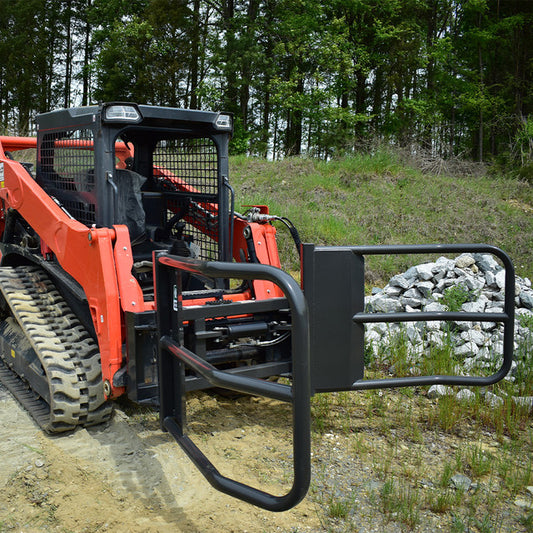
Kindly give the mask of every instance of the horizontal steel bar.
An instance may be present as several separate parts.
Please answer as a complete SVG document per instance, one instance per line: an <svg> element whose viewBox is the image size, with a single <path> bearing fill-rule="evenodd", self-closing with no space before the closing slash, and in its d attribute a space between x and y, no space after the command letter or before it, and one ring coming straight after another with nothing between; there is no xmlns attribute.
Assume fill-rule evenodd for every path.
<svg viewBox="0 0 533 533"><path fill-rule="evenodd" d="M184 321L206 318L211 318L261 313L277 311L283 309L289 309L289 305L286 298L274 298L266 300L249 300L209 305L193 306L184 305L182 308L182 316Z"/></svg>
<svg viewBox="0 0 533 533"><path fill-rule="evenodd" d="M291 369L288 361L283 362L276 362L262 363L257 365L237 367L223 370L228 373L238 375L246 375L247 377L260 378L267 378L274 375L280 375L289 374ZM209 382L204 378L187 374L185 377L185 388L187 392L209 388Z"/></svg>
<svg viewBox="0 0 533 533"><path fill-rule="evenodd" d="M506 253L496 246L484 244L420 244L418 245L376 245L358 246L318 247L316 249L333 251L341 249L345 250L349 250L359 255L382 255L421 254L456 253L488 253L497 256L505 263L511 263L510 259Z"/></svg>
<svg viewBox="0 0 533 533"><path fill-rule="evenodd" d="M486 313L448 312L401 312L397 313L357 313L352 317L355 323L399 322L437 321L461 321L474 322L478 321L483 322L500 322L507 323L511 318L505 313Z"/></svg>
<svg viewBox="0 0 533 533"><path fill-rule="evenodd" d="M507 374L510 368L510 363L508 366L505 360L499 371L487 377L477 376L455 376L437 375L414 377L391 378L371 380L364 380L356 381L352 386L350 390L364 390L390 388L396 388L414 386L427 386L439 384L453 386L489 386L503 379Z"/></svg>

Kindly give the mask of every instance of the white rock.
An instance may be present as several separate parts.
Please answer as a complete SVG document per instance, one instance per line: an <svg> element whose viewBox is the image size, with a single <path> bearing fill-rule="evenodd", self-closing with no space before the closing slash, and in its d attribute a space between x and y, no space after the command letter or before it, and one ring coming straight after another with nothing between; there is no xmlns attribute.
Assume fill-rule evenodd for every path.
<svg viewBox="0 0 533 533"><path fill-rule="evenodd" d="M417 290L421 293L424 298L429 298L431 295L434 288L434 284L430 281L422 281L424 282L420 282L415 285Z"/></svg>
<svg viewBox="0 0 533 533"><path fill-rule="evenodd" d="M436 347L440 347L444 345L445 339L445 333L440 330L440 327L439 330L431 331L428 333L426 338L428 343Z"/></svg>
<svg viewBox="0 0 533 533"><path fill-rule="evenodd" d="M495 279L496 284L501 291L505 288L505 270L501 270L496 274Z"/></svg>
<svg viewBox="0 0 533 533"><path fill-rule="evenodd" d="M409 280L414 280L417 276L417 268L418 267L415 266L411 267L404 273L403 274L404 277Z"/></svg>
<svg viewBox="0 0 533 533"><path fill-rule="evenodd" d="M389 297L393 298L398 296L402 293L402 289L398 286L393 286L387 285L383 290L383 294Z"/></svg>
<svg viewBox="0 0 533 533"><path fill-rule="evenodd" d="M485 309L485 301L478 301L480 300L473 302L468 302L464 303L461 307L461 310L466 312L473 313L482 313Z"/></svg>
<svg viewBox="0 0 533 533"><path fill-rule="evenodd" d="M435 265L435 270L439 269L440 270L445 270L447 271L453 269L455 266L455 261L443 256L441 256L436 260Z"/></svg>
<svg viewBox="0 0 533 533"><path fill-rule="evenodd" d="M448 395L453 394L453 389L450 387L438 384L439 385L432 385L429 389L427 394L428 398L433 399Z"/></svg>
<svg viewBox="0 0 533 533"><path fill-rule="evenodd" d="M430 302L429 304L425 305L424 310L426 312L442 312L446 311L446 307L443 305L437 302Z"/></svg>
<svg viewBox="0 0 533 533"><path fill-rule="evenodd" d="M390 324L385 322L378 322L373 324L373 329L376 331L381 335L383 335L389 333L390 329Z"/></svg>
<svg viewBox="0 0 533 533"><path fill-rule="evenodd" d="M369 343L373 342L378 343L381 341L382 335L376 331L374 330L370 330L365 333L365 342Z"/></svg>
<svg viewBox="0 0 533 533"><path fill-rule="evenodd" d="M421 343L422 339L419 331L417 327L411 324L408 324L405 329L405 333L411 344L416 345L420 343Z"/></svg>
<svg viewBox="0 0 533 533"><path fill-rule="evenodd" d="M467 401L474 401L476 396L475 393L468 389L462 389L456 394L456 398L460 400Z"/></svg>
<svg viewBox="0 0 533 533"><path fill-rule="evenodd" d="M438 282L435 288L437 291L442 292L447 288L452 287L450 286L454 285L454 280L447 278L443 278L438 281Z"/></svg>
<svg viewBox="0 0 533 533"><path fill-rule="evenodd" d="M398 300L393 298L389 298L381 295L377 295L377 296L370 298L368 302L368 306L371 312L381 312L385 313L394 312L398 312L402 310L402 306Z"/></svg>
<svg viewBox="0 0 533 533"><path fill-rule="evenodd" d="M500 397L496 395L489 391L487 391L484 396L485 402L489 407L496 408L501 406L504 402L504 400Z"/></svg>
<svg viewBox="0 0 533 533"><path fill-rule="evenodd" d="M479 351L478 345L473 342L467 342L462 345L454 349L455 355L462 357L473 357L477 355Z"/></svg>
<svg viewBox="0 0 533 533"><path fill-rule="evenodd" d="M533 291L522 291L520 294L520 301L523 306L528 309L533 309Z"/></svg>
<svg viewBox="0 0 533 533"><path fill-rule="evenodd" d="M501 268L497 262L492 255L488 254L476 254L475 257L479 268L484 271L496 271Z"/></svg>
<svg viewBox="0 0 533 533"><path fill-rule="evenodd" d="M429 331L440 331L444 322L442 321L430 321L423 323L425 325L425 329Z"/></svg>
<svg viewBox="0 0 533 533"><path fill-rule="evenodd" d="M411 287L403 293L403 296L407 298L413 298L420 299L423 297L422 296L421 292L414 287Z"/></svg>
<svg viewBox="0 0 533 533"><path fill-rule="evenodd" d="M482 346L487 343L488 339L487 336L480 331L474 328L463 332L459 336L466 342L472 342L479 346Z"/></svg>
<svg viewBox="0 0 533 533"><path fill-rule="evenodd" d="M525 509L533 509L533 503L530 501L525 500L521 498L516 498L514 502L514 504L518 507Z"/></svg>
<svg viewBox="0 0 533 533"><path fill-rule="evenodd" d="M465 286L470 290L473 291L480 291L484 287L486 282L484 277L478 276L472 276L466 275L464 281Z"/></svg>
<svg viewBox="0 0 533 533"><path fill-rule="evenodd" d="M464 253L457 257L455 261L455 265L460 268L465 268L469 267L474 264L476 262L474 258L471 254L467 253Z"/></svg>
<svg viewBox="0 0 533 533"><path fill-rule="evenodd" d="M464 475L460 474L455 474L457 475L452 476L451 481L453 486L457 489L466 492L469 490L472 485L472 483L471 479Z"/></svg>
<svg viewBox="0 0 533 533"><path fill-rule="evenodd" d="M533 396L528 396L530 397L513 397L513 401L517 406L528 408L530 411L533 410Z"/></svg>
<svg viewBox="0 0 533 533"><path fill-rule="evenodd" d="M424 281L432 279L433 275L433 268L435 267L435 263L425 263L427 264L418 265L416 268L417 273L420 280Z"/></svg>
<svg viewBox="0 0 533 533"><path fill-rule="evenodd" d="M390 279L389 284L389 285L394 287L398 287L402 289L406 289L410 287L411 284L409 280L403 275L399 274Z"/></svg>
<svg viewBox="0 0 533 533"><path fill-rule="evenodd" d="M496 276L494 272L489 270L485 272L485 275L486 285L490 287L497 287L496 280Z"/></svg>
<svg viewBox="0 0 533 533"><path fill-rule="evenodd" d="M422 303L422 299L410 298L402 296L400 299L401 304L406 308L408 307L412 309L415 308L420 307Z"/></svg>

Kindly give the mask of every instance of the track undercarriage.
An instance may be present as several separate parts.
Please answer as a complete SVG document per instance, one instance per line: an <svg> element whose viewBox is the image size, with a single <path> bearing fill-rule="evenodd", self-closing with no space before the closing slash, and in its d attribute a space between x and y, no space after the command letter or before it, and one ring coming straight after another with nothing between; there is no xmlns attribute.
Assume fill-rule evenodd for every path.
<svg viewBox="0 0 533 533"><path fill-rule="evenodd" d="M27 409L42 429L50 433L68 431L80 426L88 426L101 423L110 417L111 405L105 403L98 346L69 308L46 274L38 266L0 267L0 284L2 321L0 325L0 373L6 386Z"/></svg>

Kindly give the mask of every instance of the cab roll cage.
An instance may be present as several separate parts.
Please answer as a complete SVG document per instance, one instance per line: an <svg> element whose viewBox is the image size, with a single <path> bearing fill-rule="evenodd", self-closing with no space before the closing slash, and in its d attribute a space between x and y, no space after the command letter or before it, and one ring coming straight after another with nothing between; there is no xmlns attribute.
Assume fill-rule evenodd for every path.
<svg viewBox="0 0 533 533"><path fill-rule="evenodd" d="M329 390L359 390L440 384L470 386L487 386L503 379L511 367L513 354L514 312L514 268L507 254L495 246L468 244L330 247L317 247L307 243L303 248L304 293L292 277L280 269L267 265L244 263L208 262L173 256L165 252L155 252L154 263L156 286L159 357L160 420L162 428L170 432L211 485L220 491L267 510L284 511L298 504L306 495L311 478L310 443L310 399L312 394ZM223 476L185 433L186 414L184 368L190 368L214 386L292 403L293 457L293 485L286 495L276 496ZM249 315L274 309L289 308L291 317L292 385L285 385L247 376L237 369L219 370L183 345L183 324L187 319L187 308L182 306L181 277L184 272L215 278L256 279L271 281L281 288L286 297L269 300L253 300L205 306L205 314L211 318ZM436 312L398 313L364 313L364 285L357 290L341 291L344 275L337 276L338 266L350 258L352 273L359 282L364 278L364 255L464 253L490 253L502 260L506 273L504 311L499 313ZM504 324L503 362L499 370L488 377L438 375L370 380L360 379L363 367L364 333L360 334L365 323L381 322L434 321L470 321L499 322ZM338 320L345 324L351 323L357 331L340 342L346 344L351 338L354 345L340 348L341 358L335 359L335 354L320 352L329 337L326 327L317 336L312 332L325 312L332 323ZM331 295L319 288L327 279L336 279ZM325 383L319 375L330 362L334 369ZM349 299L348 305L337 305L343 299ZM344 361L352 357L357 361Z"/></svg>

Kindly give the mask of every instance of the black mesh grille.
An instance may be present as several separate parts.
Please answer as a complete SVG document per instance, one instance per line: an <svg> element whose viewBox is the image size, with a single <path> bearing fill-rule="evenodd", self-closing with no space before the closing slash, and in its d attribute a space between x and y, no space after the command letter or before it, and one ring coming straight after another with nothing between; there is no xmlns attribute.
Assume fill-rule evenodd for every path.
<svg viewBox="0 0 533 533"><path fill-rule="evenodd" d="M48 193L57 199L65 210L75 219L89 226L95 223L95 209L94 154L92 147L93 136L91 130L77 130L73 131L56 132L44 135L40 148L40 163L37 178L39 182Z"/></svg>
<svg viewBox="0 0 533 533"><path fill-rule="evenodd" d="M182 219L185 223L182 237L191 242L191 249L192 255L201 260L219 260L218 223L218 161L216 145L211 139L187 139L160 140L153 154L153 164L165 177L163 181L167 183L166 189L182 193L187 202L178 198L167 197L165 204L166 214L166 219L170 220L176 213L186 211Z"/></svg>
<svg viewBox="0 0 533 533"><path fill-rule="evenodd" d="M218 191L217 151L213 141L205 138L195 139L185 139L160 140L155 149L153 155L154 166L161 167L170 171L174 177L170 179L178 184L184 182L199 193L217 195Z"/></svg>

